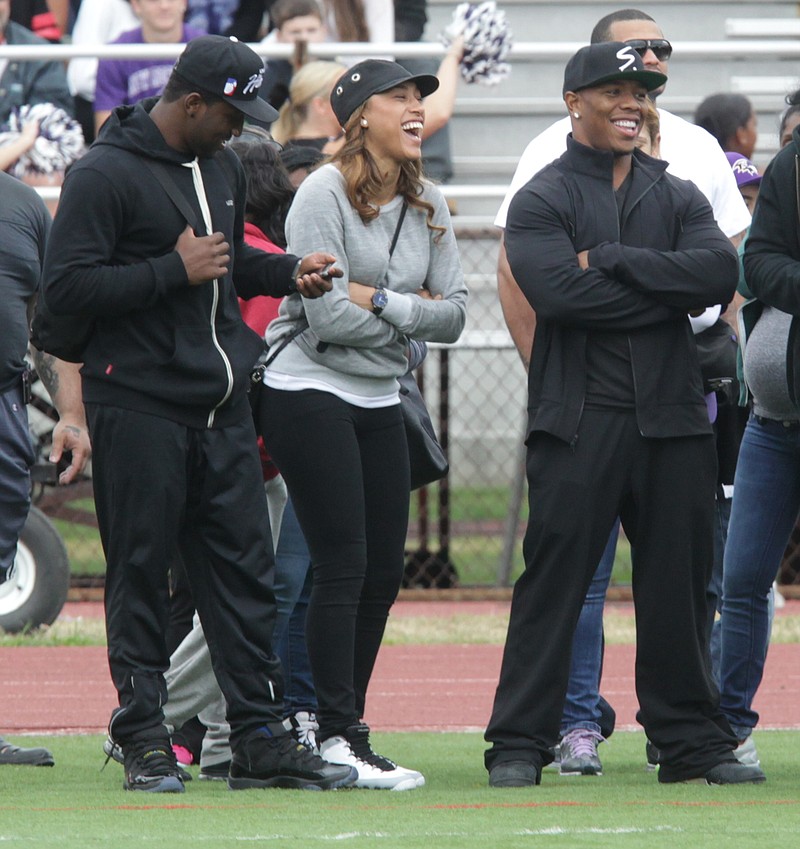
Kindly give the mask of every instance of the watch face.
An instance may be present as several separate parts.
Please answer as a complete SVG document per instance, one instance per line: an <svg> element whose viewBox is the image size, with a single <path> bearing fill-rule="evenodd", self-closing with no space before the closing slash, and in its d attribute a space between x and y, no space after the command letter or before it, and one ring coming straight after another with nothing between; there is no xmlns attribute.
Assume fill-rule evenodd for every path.
<svg viewBox="0 0 800 849"><path fill-rule="evenodd" d="M372 298L372 303L374 308L381 309L385 308L388 302L388 297L386 291L383 289L377 289Z"/></svg>

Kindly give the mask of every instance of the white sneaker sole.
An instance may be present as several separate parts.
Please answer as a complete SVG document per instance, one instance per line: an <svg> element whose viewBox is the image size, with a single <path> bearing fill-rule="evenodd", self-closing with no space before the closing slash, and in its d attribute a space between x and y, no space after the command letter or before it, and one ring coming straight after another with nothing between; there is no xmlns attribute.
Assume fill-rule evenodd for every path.
<svg viewBox="0 0 800 849"><path fill-rule="evenodd" d="M420 774L415 775L411 775L401 778L396 777L377 778L362 778L356 779L353 788L396 791L401 792L415 789L425 785L425 778Z"/></svg>

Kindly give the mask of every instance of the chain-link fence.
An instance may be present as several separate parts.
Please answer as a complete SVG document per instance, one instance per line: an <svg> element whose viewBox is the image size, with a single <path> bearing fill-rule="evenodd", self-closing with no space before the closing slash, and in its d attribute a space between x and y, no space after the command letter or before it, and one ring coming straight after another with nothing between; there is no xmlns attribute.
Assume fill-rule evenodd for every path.
<svg viewBox="0 0 800 849"><path fill-rule="evenodd" d="M519 539L520 501L524 485L522 445L526 391L525 371L505 327L496 292L496 265L499 231L492 227L459 226L457 216L455 222L462 264L470 292L467 327L457 345L432 347L421 372L425 395L433 417L447 443L451 471L447 479L413 496L405 587L489 586L507 583L520 564Z"/></svg>

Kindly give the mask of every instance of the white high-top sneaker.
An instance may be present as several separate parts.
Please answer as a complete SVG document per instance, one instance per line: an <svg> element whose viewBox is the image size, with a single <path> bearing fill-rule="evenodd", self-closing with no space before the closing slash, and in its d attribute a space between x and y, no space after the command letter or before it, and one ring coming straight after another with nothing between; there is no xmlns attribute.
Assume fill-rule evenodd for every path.
<svg viewBox="0 0 800 849"><path fill-rule="evenodd" d="M283 721L284 727L294 735L297 740L311 750L315 750L317 746L316 739L316 733L319 727L315 713L310 711L299 711Z"/></svg>
<svg viewBox="0 0 800 849"><path fill-rule="evenodd" d="M383 789L401 791L414 789L425 784L424 776L420 772L401 767L390 760L373 752L369 740L369 727L363 723L348 727L343 735L337 735L327 739L320 744L320 754L323 759L331 763L352 765L357 769L358 777L353 787L369 789Z"/></svg>

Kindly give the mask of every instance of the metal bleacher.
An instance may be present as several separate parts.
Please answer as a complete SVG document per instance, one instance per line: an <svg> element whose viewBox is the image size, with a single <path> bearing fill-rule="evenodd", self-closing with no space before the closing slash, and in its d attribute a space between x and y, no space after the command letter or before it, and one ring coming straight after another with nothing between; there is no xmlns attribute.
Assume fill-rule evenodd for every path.
<svg viewBox="0 0 800 849"><path fill-rule="evenodd" d="M529 140L565 113L560 90L564 64L573 51L588 41L592 28L600 17L626 4L599 0L503 0L497 5L504 10L514 36L511 76L495 87L460 85L451 130L455 185L503 186L509 182L520 154ZM676 49L670 62L671 80L659 103L691 121L696 106L709 94L724 91L742 92L752 100L759 119L759 141L754 158L762 168L777 150L777 125L785 94L800 86L800 20L797 3L784 0L705 2L701 0L652 0L641 8L656 19ZM457 3L452 0L429 0L426 40L433 43L449 20ZM489 215L497 205L497 198L487 197L459 200L460 211Z"/></svg>
<svg viewBox="0 0 800 849"><path fill-rule="evenodd" d="M564 113L561 91L564 64L579 46L586 43L597 20L620 5L606 0L497 0L508 20L514 36L510 77L493 87L460 83L450 130L454 176L446 192L457 201L460 215L490 222L527 142ZM748 95L759 117L759 140L755 156L756 164L763 168L777 149L777 125L785 94L800 86L800 4L786 0L723 0L650 0L643 10L656 19L676 49L670 63L670 83L658 103L691 121L695 109L704 97L715 92L734 91ZM438 36L451 19L457 0L429 0L425 43L409 45L348 45L348 54L394 52L397 56L443 55ZM45 52L66 61L73 55L87 55L70 46L40 48L0 48L0 57ZM180 46L131 45L124 48L100 46L91 49L102 56L144 50L164 55L170 48L179 53ZM310 45L310 55L329 59L336 55L336 45ZM289 46L256 47L265 55L288 55Z"/></svg>

